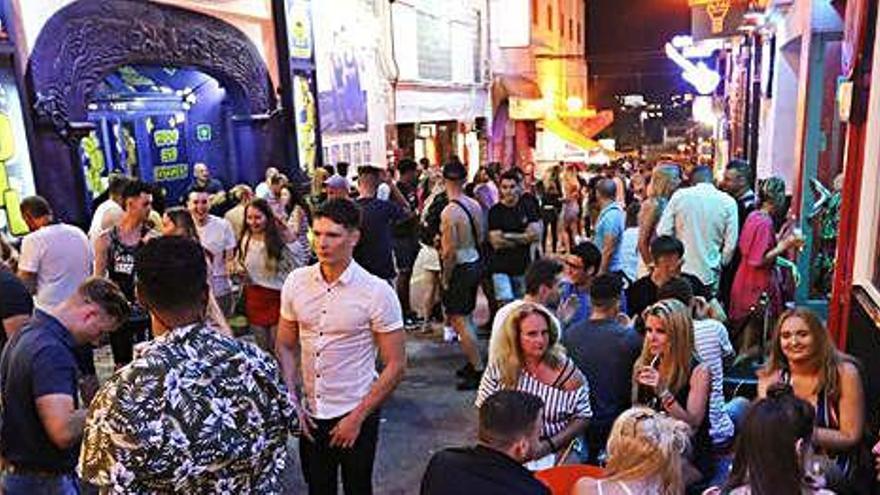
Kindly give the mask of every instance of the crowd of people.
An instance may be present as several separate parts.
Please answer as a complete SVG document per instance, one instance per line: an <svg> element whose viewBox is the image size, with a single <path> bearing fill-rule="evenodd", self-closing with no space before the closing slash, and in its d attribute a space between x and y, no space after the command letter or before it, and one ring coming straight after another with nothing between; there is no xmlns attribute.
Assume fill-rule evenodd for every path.
<svg viewBox="0 0 880 495"><path fill-rule="evenodd" d="M227 191L204 164L194 166L194 179L183 198L170 200L154 184L112 174L87 232L56 220L46 198L24 198L20 209L31 231L17 247L0 244L0 339L0 452L4 493L147 493L282 492L288 437L298 435L300 463L310 494L336 494L340 476L346 494L371 494L382 405L404 377L407 331L459 342L464 360L451 379L459 390L475 392L480 424L475 445L436 452L425 471L420 493L550 493L534 474L561 464L582 463L603 467L602 475L583 477L571 490L576 494L783 493L864 493L875 473L867 455L866 406L858 362L835 348L819 316L789 303L798 277L793 264L804 241L787 212L786 184L773 176L753 184L747 163L730 162L717 186L712 168L666 161L610 164L594 171L575 164L515 167L492 163L471 174L455 157L442 165L403 159L392 168L341 163L315 171L311 184L295 184L273 167L255 187L240 183ZM753 393L736 396L725 389L725 375L741 363L754 363L758 381ZM109 343L116 372L101 384L97 378L94 349ZM474 318L484 300L490 319L480 328ZM241 340L241 315L256 346Z"/></svg>

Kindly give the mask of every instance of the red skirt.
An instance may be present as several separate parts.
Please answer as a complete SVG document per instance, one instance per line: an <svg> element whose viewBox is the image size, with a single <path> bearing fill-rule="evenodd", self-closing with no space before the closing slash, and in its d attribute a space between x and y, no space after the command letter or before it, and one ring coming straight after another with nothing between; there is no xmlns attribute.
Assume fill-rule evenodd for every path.
<svg viewBox="0 0 880 495"><path fill-rule="evenodd" d="M280 317L280 302L281 292L276 290L256 285L247 285L244 290L245 304L245 314L250 324L258 326L269 327L277 324Z"/></svg>

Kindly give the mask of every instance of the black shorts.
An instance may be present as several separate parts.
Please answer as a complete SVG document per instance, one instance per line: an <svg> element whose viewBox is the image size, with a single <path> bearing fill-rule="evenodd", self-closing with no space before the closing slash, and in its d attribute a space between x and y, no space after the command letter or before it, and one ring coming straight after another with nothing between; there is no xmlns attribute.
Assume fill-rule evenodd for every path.
<svg viewBox="0 0 880 495"><path fill-rule="evenodd" d="M393 240L393 249L396 267L399 272L411 272L420 248L419 240L414 237L395 237Z"/></svg>
<svg viewBox="0 0 880 495"><path fill-rule="evenodd" d="M443 292L442 299L442 304L447 315L470 315L476 307L477 293L483 274L483 266L482 262L473 262L475 263L460 264L455 266L453 270L449 287Z"/></svg>

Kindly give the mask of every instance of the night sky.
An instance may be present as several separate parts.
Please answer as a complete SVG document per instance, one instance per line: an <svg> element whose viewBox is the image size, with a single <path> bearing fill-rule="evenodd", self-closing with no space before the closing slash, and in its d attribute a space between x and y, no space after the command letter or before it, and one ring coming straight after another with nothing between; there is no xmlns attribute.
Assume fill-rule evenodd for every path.
<svg viewBox="0 0 880 495"><path fill-rule="evenodd" d="M613 95L617 94L642 93L651 101L687 88L680 78L680 71L675 64L668 60L663 52L663 46L677 34L690 34L690 11L686 0L587 0L588 10L588 53L590 81L590 104L602 108L614 107Z"/></svg>

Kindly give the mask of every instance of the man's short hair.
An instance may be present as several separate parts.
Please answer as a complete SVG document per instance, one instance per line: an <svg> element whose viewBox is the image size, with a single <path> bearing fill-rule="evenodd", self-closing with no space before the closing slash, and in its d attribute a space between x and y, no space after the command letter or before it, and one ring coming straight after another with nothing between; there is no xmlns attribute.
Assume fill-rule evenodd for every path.
<svg viewBox="0 0 880 495"><path fill-rule="evenodd" d="M500 176L500 181L508 180L512 180L518 184L522 182L522 176L517 169L512 168L504 172Z"/></svg>
<svg viewBox="0 0 880 495"><path fill-rule="evenodd" d="M158 310L177 311L193 308L207 303L207 267L204 250L198 242L192 239L178 236L169 236L151 239L139 249L135 257L135 274L139 296L149 305Z"/></svg>
<svg viewBox="0 0 880 495"><path fill-rule="evenodd" d="M608 199L615 199L617 194L617 186L614 180L606 178L599 181L596 185L596 193L598 197L602 197Z"/></svg>
<svg viewBox="0 0 880 495"><path fill-rule="evenodd" d="M681 258L684 256L685 249L683 243L675 237L666 235L658 237L651 242L650 249L651 256L656 259L661 256L673 254Z"/></svg>
<svg viewBox="0 0 880 495"><path fill-rule="evenodd" d="M118 173L111 173L108 177L108 194L112 196L122 195L130 179L126 176L122 174Z"/></svg>
<svg viewBox="0 0 880 495"><path fill-rule="evenodd" d="M35 218L41 218L47 216L52 215L52 211L51 207L46 199L40 196L35 195L24 198L20 201L20 209L23 214Z"/></svg>
<svg viewBox="0 0 880 495"><path fill-rule="evenodd" d="M691 183L699 183L712 182L713 178L713 172L711 167L707 165L698 165L692 169L690 173Z"/></svg>
<svg viewBox="0 0 880 495"><path fill-rule="evenodd" d="M314 219L325 218L350 230L360 229L362 218L361 208L353 201L349 199L340 198L328 200L318 207L314 214Z"/></svg>
<svg viewBox="0 0 880 495"><path fill-rule="evenodd" d="M280 173L278 173L271 178L269 184L272 185L283 185L287 182L287 178L284 174Z"/></svg>
<svg viewBox="0 0 880 495"><path fill-rule="evenodd" d="M399 174L404 174L409 172L413 172L417 170L417 164L411 159L405 158L400 161L397 166L397 171L398 169Z"/></svg>
<svg viewBox="0 0 880 495"><path fill-rule="evenodd" d="M592 267L597 271L601 263L601 252L591 241L584 241L573 248L570 253L580 258L583 264L584 269L588 271Z"/></svg>
<svg viewBox="0 0 880 495"><path fill-rule="evenodd" d="M740 159L733 159L726 165L725 169L734 171L744 178L747 183L751 183L751 168L748 162Z"/></svg>
<svg viewBox="0 0 880 495"><path fill-rule="evenodd" d="M543 400L538 396L525 392L513 390L500 390L490 396L484 401L479 410L479 424L478 437L482 442L503 448L509 447L522 438L530 434L541 411L544 406Z"/></svg>
<svg viewBox="0 0 880 495"><path fill-rule="evenodd" d="M694 297L694 289L690 281L680 275L669 280L658 288L657 296L658 300L667 299L674 299L678 300L689 307Z"/></svg>
<svg viewBox="0 0 880 495"><path fill-rule="evenodd" d="M130 306L127 299L116 283L108 279L101 277L90 277L79 286L77 290L77 295L86 302L96 304L105 312L119 324L126 322L130 313Z"/></svg>
<svg viewBox="0 0 880 495"><path fill-rule="evenodd" d="M527 293L533 295L537 294L542 286L553 286L557 277L563 270L563 264L557 260L545 257L537 259L530 264L525 274L525 288Z"/></svg>
<svg viewBox="0 0 880 495"><path fill-rule="evenodd" d="M604 307L608 307L615 303L620 301L623 282L620 276L613 274L607 273L598 276L594 279L590 288L590 298L594 306Z"/></svg>
<svg viewBox="0 0 880 495"><path fill-rule="evenodd" d="M335 169L337 174L347 178L350 167L350 163L345 161L340 161L336 163Z"/></svg>
<svg viewBox="0 0 880 495"><path fill-rule="evenodd" d="M154 194L154 187L150 184L139 179L133 178L128 181L122 193L123 200L138 197L142 194Z"/></svg>

